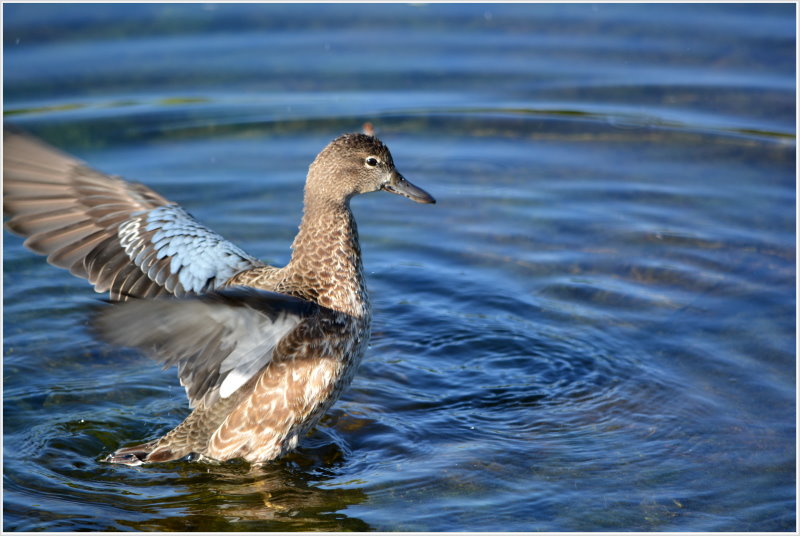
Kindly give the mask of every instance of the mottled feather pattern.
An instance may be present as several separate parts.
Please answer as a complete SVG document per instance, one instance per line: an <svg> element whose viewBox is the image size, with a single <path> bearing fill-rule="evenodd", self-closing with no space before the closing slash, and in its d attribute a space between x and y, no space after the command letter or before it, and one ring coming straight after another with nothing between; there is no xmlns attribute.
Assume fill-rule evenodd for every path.
<svg viewBox="0 0 800 536"><path fill-rule="evenodd" d="M368 327L345 314L333 311L325 311L314 322L304 322L282 340L275 353L281 357L274 360L259 378L252 392L225 421L212 437L209 446L210 456L219 459L242 457L249 461L275 458L294 448L303 436L329 408L352 379L368 342ZM262 418L264 411L271 416L267 421Z"/></svg>

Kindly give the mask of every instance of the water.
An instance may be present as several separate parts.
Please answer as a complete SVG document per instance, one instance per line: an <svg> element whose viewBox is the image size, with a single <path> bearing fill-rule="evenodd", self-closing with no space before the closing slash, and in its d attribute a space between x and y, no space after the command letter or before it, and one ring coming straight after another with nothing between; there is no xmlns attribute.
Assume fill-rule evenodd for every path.
<svg viewBox="0 0 800 536"><path fill-rule="evenodd" d="M5 118L106 171L145 182L248 251L274 264L285 264L300 215L303 179L309 162L330 139L372 120L405 175L438 198L433 207L378 193L354 200L374 308L373 341L354 383L297 452L258 470L240 462L218 465L175 463L131 469L99 463L114 448L163 433L181 421L189 409L174 373L131 351L108 348L86 334L86 309L98 299L87 284L22 248L20 238L4 233L4 530L518 530L789 531L795 529L796 419L795 308L795 10L793 5L319 5L4 5Z"/></svg>

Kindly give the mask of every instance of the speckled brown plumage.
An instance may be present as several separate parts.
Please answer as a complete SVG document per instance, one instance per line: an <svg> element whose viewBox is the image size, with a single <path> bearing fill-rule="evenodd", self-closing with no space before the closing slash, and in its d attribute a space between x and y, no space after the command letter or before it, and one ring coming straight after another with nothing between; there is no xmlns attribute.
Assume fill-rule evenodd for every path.
<svg viewBox="0 0 800 536"><path fill-rule="evenodd" d="M94 171L83 163L25 135L6 130L4 146L4 204L10 230L29 237L25 245L48 256L48 261L92 282L98 292L108 291L116 304L102 309L92 320L97 334L112 343L142 348L166 366L175 365L194 411L177 427L159 439L116 451L106 461L134 465L178 459L190 455L218 460L243 458L255 464L271 460L294 448L351 381L369 339L371 311L363 274L357 228L348 204L352 196L381 189L424 203L434 203L432 196L407 182L396 170L389 150L376 137L350 133L331 142L311 164L306 182L303 217L289 264L281 268L266 265L200 224L178 206L145 187Z"/></svg>

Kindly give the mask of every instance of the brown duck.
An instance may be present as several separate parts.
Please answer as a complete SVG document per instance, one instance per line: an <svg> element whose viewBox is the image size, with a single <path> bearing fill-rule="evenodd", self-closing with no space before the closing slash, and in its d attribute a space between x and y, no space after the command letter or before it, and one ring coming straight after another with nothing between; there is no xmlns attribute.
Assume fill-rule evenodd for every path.
<svg viewBox="0 0 800 536"><path fill-rule="evenodd" d="M373 135L346 134L330 142L310 165L305 188L304 211L289 264L281 268L265 265L201 224L179 206L145 186L93 170L80 161L26 135L6 129L4 141L4 205L8 229L27 238L25 246L48 257L48 261L90 281L97 292L108 292L114 305L102 308L93 318L94 330L108 342L142 349L165 366L175 365L193 411L180 425L159 439L115 451L105 461L133 465L192 457L219 460L242 458L255 464L274 459L293 449L349 384L365 350L369 338L371 311L365 284L356 224L348 203L354 195L381 190L401 195L423 204L436 202L429 194L405 180L395 168L389 149Z"/></svg>

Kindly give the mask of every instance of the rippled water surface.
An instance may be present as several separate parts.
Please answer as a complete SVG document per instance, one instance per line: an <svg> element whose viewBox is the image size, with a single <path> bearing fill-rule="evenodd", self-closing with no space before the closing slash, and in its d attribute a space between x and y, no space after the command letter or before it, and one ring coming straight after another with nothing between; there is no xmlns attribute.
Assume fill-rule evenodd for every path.
<svg viewBox="0 0 800 536"><path fill-rule="evenodd" d="M86 332L87 309L100 298L89 285L23 248L19 238L4 232L4 530L564 530L787 531L795 528L795 5L324 5L4 5L4 118L102 169L146 183L249 252L274 264L285 264L300 215L303 181L309 162L329 140L370 120L390 147L400 171L438 198L437 206L423 206L380 193L354 199L374 309L373 341L353 385L294 454L257 470L239 462L216 465L185 462L135 468L106 465L99 460L119 446L165 433L189 413L177 376L132 351L109 348Z"/></svg>

